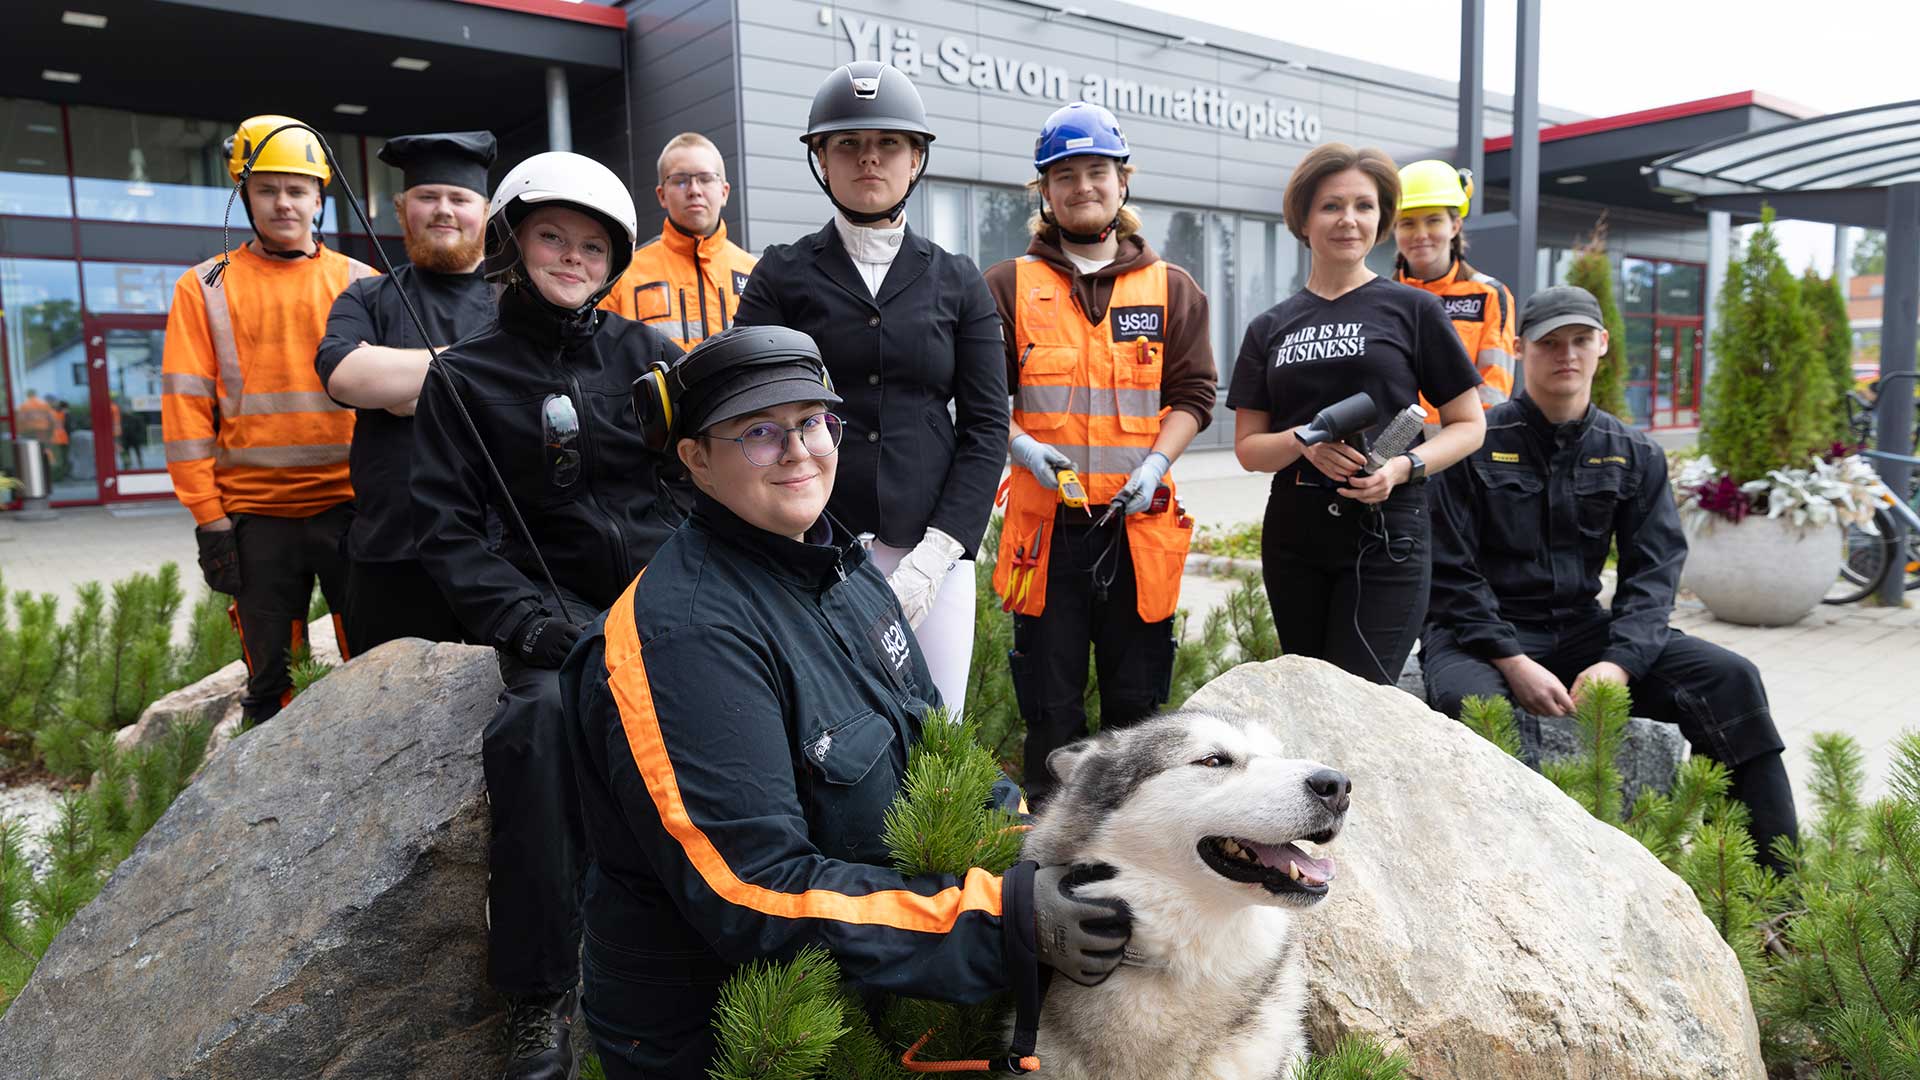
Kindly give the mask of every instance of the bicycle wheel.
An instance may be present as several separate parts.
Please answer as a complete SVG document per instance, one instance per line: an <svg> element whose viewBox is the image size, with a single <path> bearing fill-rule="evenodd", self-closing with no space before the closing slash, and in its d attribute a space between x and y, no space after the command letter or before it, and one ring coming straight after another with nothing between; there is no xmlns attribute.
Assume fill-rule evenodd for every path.
<svg viewBox="0 0 1920 1080"><path fill-rule="evenodd" d="M1887 572L1890 564L1891 531L1895 523L1883 509L1875 512L1874 523L1880 534L1875 535L1858 526L1849 525L1845 533L1842 565L1835 583L1823 600L1827 604L1847 604L1857 602L1874 593Z"/></svg>

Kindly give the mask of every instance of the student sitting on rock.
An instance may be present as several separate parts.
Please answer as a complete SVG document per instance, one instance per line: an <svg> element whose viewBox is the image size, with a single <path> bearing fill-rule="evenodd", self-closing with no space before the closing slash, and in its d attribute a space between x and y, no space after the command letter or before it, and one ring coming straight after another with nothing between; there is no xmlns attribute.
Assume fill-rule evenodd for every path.
<svg viewBox="0 0 1920 1080"><path fill-rule="evenodd" d="M1628 685L1637 715L1677 724L1695 752L1725 764L1732 772L1732 793L1750 809L1752 832L1763 864L1781 868L1772 846L1778 837L1797 838L1796 816L1782 749L1759 673L1750 661L1716 645L1687 636L1667 625L1687 548L1671 493L1665 455L1648 437L1591 404L1591 386L1609 341L1595 297L1578 287L1555 287L1529 298L1518 325L1525 388L1521 395L1488 411L1486 441L1468 460L1440 475L1431 490L1434 553L1432 591L1422 653L1431 706L1456 718L1467 695L1502 695L1537 716L1566 716L1584 682L1603 679ZM1598 603L1601 570L1617 542L1619 573L1610 611Z"/></svg>

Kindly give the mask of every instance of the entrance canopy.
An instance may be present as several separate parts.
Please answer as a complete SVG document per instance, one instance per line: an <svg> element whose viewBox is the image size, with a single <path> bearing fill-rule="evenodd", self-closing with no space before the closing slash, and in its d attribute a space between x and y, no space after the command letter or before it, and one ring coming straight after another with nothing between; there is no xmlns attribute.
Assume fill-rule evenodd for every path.
<svg viewBox="0 0 1920 1080"><path fill-rule="evenodd" d="M1886 233L1886 271L1882 329L1881 388L1875 413L1879 449L1898 456L1912 453L1916 337L1920 330L1920 99L1818 117L1751 134L1722 139L1661 158L1644 168L1656 190L1694 194L1700 207L1748 214L1770 204L1782 217L1883 229ZM1875 461L1891 490L1904 496L1910 471L1905 459L1883 458ZM1905 576L1891 572L1882 587L1883 602L1900 604Z"/></svg>

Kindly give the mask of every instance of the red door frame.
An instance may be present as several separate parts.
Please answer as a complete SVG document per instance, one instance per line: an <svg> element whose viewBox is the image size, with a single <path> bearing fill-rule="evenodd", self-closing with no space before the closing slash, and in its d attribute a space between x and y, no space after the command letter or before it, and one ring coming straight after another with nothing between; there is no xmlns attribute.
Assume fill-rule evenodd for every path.
<svg viewBox="0 0 1920 1080"><path fill-rule="evenodd" d="M164 333L168 316L161 314L86 316L83 327L89 373L90 413L93 420L97 488L95 500L53 505L89 505L107 503L166 500L174 498L170 485L166 491L130 495L120 494L118 479L123 474L165 473L164 458L142 469L124 470L119 469L119 441L112 429L112 394L106 353L108 336L111 330L158 331Z"/></svg>
<svg viewBox="0 0 1920 1080"><path fill-rule="evenodd" d="M1652 308L1650 313L1621 313L1626 320L1643 319L1651 325L1651 354L1648 358L1648 415L1642 418L1651 430L1698 427L1704 360L1704 340L1693 349L1692 366L1691 422L1676 424L1670 415L1666 423L1655 424L1655 414L1659 412L1660 390L1666 388L1669 414L1676 410L1678 384L1676 380L1683 342L1692 343L1691 335L1682 335L1680 331L1703 330L1705 305L1710 299L1705 294L1707 265L1690 260L1640 256L1629 253L1623 258L1645 263L1654 268L1650 299ZM1701 302L1698 310L1671 314L1662 310L1659 302L1660 284L1658 268L1662 264L1697 268L1700 275ZM1674 345L1674 363L1663 366L1659 358L1663 335Z"/></svg>

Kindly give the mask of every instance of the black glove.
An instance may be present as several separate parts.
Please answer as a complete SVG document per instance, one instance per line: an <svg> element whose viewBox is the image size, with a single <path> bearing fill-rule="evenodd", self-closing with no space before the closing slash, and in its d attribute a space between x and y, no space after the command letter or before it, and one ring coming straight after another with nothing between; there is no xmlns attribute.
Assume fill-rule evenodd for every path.
<svg viewBox="0 0 1920 1080"><path fill-rule="evenodd" d="M582 635L582 629L564 619L537 614L528 619L524 627L517 636L514 651L522 662L532 667L558 669Z"/></svg>
<svg viewBox="0 0 1920 1080"><path fill-rule="evenodd" d="M1083 986L1098 986L1122 963L1124 949L1131 937L1131 913L1125 902L1116 898L1085 898L1074 895L1075 887L1112 878L1117 870L1105 864L1055 865L1038 868L1034 875L1033 897L1036 925L1036 951L1040 961Z"/></svg>
<svg viewBox="0 0 1920 1080"><path fill-rule="evenodd" d="M215 592L235 597L242 589L242 580L236 533L234 528L216 531L197 528L195 532L198 550L198 562L207 586Z"/></svg>

